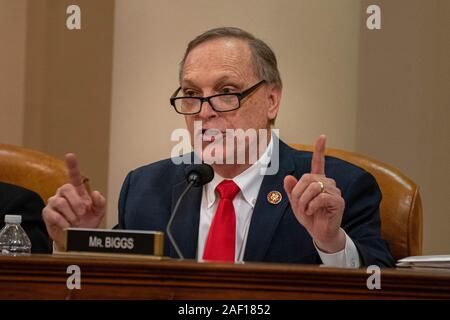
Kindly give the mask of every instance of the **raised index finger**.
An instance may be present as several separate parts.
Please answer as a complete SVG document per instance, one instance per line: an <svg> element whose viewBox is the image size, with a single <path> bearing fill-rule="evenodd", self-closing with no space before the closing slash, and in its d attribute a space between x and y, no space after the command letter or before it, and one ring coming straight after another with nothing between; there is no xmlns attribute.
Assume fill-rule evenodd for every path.
<svg viewBox="0 0 450 320"><path fill-rule="evenodd" d="M85 195L86 194L86 190L83 183L81 174L78 165L75 155L71 153L67 153L65 157L67 169L68 169L69 179L69 183L73 185L76 189L77 193L81 196Z"/></svg>
<svg viewBox="0 0 450 320"><path fill-rule="evenodd" d="M315 144L315 149L312 156L311 171L312 174L316 174L325 175L325 154L326 136L324 135L320 135Z"/></svg>

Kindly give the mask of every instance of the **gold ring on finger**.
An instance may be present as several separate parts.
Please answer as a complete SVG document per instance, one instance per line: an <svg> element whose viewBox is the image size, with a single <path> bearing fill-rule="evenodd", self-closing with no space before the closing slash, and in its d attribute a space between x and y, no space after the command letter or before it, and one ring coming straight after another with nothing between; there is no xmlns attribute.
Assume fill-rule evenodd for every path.
<svg viewBox="0 0 450 320"><path fill-rule="evenodd" d="M325 188L324 183L321 181L317 181L320 186L321 190L320 192L323 193Z"/></svg>

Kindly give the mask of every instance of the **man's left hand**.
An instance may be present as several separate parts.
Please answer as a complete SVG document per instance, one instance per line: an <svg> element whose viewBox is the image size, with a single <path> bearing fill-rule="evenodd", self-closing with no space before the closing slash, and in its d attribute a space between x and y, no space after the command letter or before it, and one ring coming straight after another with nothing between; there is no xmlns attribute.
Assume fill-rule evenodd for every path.
<svg viewBox="0 0 450 320"><path fill-rule="evenodd" d="M345 234L340 227L345 206L345 202L341 195L341 191L337 188L334 180L325 176L325 149L326 137L321 135L316 142L311 165L311 173L305 174L298 180L293 176L286 176L284 180L284 187L287 194L293 211L297 219L307 230L320 250L327 253L334 253L344 249L346 240Z"/></svg>

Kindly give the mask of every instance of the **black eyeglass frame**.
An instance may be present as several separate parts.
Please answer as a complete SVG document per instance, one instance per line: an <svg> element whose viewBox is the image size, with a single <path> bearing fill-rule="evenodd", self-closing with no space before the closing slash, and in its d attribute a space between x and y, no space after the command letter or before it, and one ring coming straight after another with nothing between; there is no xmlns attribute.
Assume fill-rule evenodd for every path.
<svg viewBox="0 0 450 320"><path fill-rule="evenodd" d="M190 97L188 96L176 97L181 89L181 86L174 92L170 99L170 103L174 108L177 113L184 115L193 115L198 114L201 112L204 102L208 102L212 109L216 112L228 112L236 110L241 107L241 100L242 100L249 95L267 81L266 80L262 80L257 83L249 88L241 92L231 93L224 93L213 95L206 97ZM238 104L235 108L228 110L223 111L221 110L217 110L211 102L210 99L215 97L222 96L230 96L232 95L238 97ZM198 112L189 113L185 113L178 111L175 104L176 100L183 99L187 98L200 100L200 108Z"/></svg>

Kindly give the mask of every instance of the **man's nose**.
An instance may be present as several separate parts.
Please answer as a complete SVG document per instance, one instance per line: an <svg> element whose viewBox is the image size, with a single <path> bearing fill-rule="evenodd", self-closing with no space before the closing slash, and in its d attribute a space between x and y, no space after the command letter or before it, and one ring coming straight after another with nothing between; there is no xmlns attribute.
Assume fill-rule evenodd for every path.
<svg viewBox="0 0 450 320"><path fill-rule="evenodd" d="M208 101L202 101L201 110L198 116L201 119L205 119L203 120L209 119L215 117L217 117L217 112L213 109Z"/></svg>

